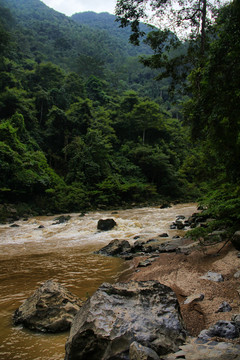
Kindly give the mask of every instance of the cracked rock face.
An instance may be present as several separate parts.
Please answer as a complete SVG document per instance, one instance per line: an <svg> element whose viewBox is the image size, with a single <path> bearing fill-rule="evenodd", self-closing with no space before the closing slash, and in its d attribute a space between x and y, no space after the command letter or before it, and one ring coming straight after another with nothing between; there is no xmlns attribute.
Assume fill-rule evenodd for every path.
<svg viewBox="0 0 240 360"><path fill-rule="evenodd" d="M72 294L61 285L51 280L47 280L41 287L36 290L34 294L27 299L15 312L13 317L13 321L15 325L21 324L29 329L44 332L59 332L68 330L72 323L74 317L79 310L83 302L77 297Z"/></svg>
<svg viewBox="0 0 240 360"><path fill-rule="evenodd" d="M105 283L95 293L83 306L77 314L73 322L69 338L66 344L66 351L65 360L89 359L93 360L122 359L129 359L129 349L131 344L135 341L141 345L149 348L156 352L158 355L165 354L171 351L176 351L185 339L185 333L179 311L179 306L175 293L168 287L159 283L158 281L144 281L140 282L132 281L128 283L118 283L113 285Z"/></svg>

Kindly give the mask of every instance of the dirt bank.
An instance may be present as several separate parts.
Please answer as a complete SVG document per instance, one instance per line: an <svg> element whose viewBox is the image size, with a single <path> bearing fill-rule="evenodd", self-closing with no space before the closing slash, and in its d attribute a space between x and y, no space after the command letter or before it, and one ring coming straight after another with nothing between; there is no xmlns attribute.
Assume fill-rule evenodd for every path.
<svg viewBox="0 0 240 360"><path fill-rule="evenodd" d="M186 327L190 334L194 336L198 335L201 330L207 328L219 320L231 320L232 315L240 312L240 279L234 278L234 274L240 269L240 258L238 258L238 251L229 243L226 247L222 249L219 255L216 255L222 244L212 247L195 249L188 255L172 253L168 253L160 254L150 266L143 268L137 268L138 263L144 259L140 257L133 259L134 271L127 280L157 280L166 285L171 287L176 293L180 304L182 314ZM224 282L216 282L199 278L209 271L213 271L222 274L224 278ZM183 304L187 297L195 294L203 294L205 298L201 301L195 301L189 304ZM229 312L217 312L223 301L227 301L233 310Z"/></svg>

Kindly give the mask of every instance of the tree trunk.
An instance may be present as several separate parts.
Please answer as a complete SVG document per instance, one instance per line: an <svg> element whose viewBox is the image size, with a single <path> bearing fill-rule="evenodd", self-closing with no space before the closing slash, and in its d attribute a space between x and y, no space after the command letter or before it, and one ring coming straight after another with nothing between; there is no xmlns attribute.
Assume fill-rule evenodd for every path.
<svg viewBox="0 0 240 360"><path fill-rule="evenodd" d="M201 10L202 14L201 31L201 48L200 50L201 52L200 55L202 59L205 53L206 34L206 23L207 5L207 0L202 0L202 8Z"/></svg>
<svg viewBox="0 0 240 360"><path fill-rule="evenodd" d="M145 136L146 130L144 128L143 133L142 139L143 141L143 146L145 143Z"/></svg>

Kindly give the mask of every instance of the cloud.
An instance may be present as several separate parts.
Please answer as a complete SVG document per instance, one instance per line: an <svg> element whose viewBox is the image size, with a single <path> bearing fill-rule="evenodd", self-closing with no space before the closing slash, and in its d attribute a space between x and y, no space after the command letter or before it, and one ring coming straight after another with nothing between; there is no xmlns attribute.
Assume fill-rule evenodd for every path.
<svg viewBox="0 0 240 360"><path fill-rule="evenodd" d="M116 0L82 0L42 0L46 5L52 8L69 16L77 12L92 11L99 13L100 12L110 12L108 13L114 14L115 4L116 6Z"/></svg>

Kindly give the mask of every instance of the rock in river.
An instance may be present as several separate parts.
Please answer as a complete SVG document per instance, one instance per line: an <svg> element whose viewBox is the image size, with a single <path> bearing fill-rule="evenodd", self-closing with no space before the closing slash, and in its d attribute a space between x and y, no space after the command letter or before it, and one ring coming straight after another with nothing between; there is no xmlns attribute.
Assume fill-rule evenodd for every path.
<svg viewBox="0 0 240 360"><path fill-rule="evenodd" d="M99 254L110 256L112 256L123 255L130 252L131 248L131 247L128 241L124 240L113 239L108 245L107 245L94 253Z"/></svg>
<svg viewBox="0 0 240 360"><path fill-rule="evenodd" d="M116 220L109 218L111 219L101 219L98 221L97 228L99 230L106 231L110 230L115 226L117 225L115 221Z"/></svg>
<svg viewBox="0 0 240 360"><path fill-rule="evenodd" d="M102 284L92 297L85 303L77 314L73 322L68 340L66 344L66 351L65 360L82 360L89 359L93 360L122 359L129 359L129 350L132 343L135 342L155 352L159 355L174 351L184 342L186 336L179 310L179 305L175 293L168 287L156 281L144 281L140 282L132 281L128 283L118 283L113 285L106 283Z"/></svg>
<svg viewBox="0 0 240 360"><path fill-rule="evenodd" d="M74 317L82 305L82 301L67 290L61 285L51 280L47 280L41 287L36 290L34 294L27 299L14 313L13 320L15 325L21 324L30 329L45 332L57 332L69 330Z"/></svg>

